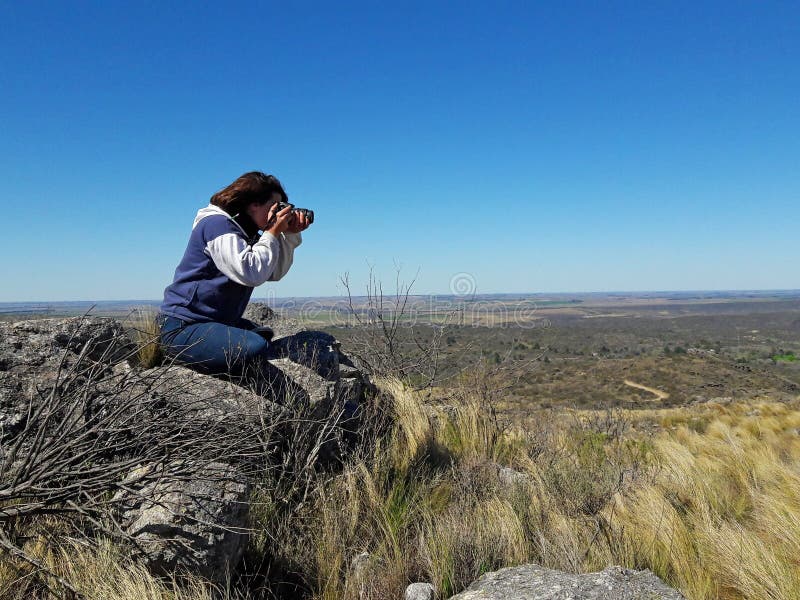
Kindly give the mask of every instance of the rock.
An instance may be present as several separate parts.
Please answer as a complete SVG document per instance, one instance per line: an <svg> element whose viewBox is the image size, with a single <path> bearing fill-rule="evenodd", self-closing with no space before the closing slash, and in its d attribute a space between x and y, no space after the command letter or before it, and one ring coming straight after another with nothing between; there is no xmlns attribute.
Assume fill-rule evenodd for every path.
<svg viewBox="0 0 800 600"><path fill-rule="evenodd" d="M269 306L262 302L251 302L247 307L244 313L243 317L261 326L268 326L274 330L276 337L284 337L292 335L303 330L303 326L298 320L279 315L272 310Z"/></svg>
<svg viewBox="0 0 800 600"><path fill-rule="evenodd" d="M192 572L222 585L233 568L238 564L248 540L248 500L250 489L248 481L234 467L220 463L213 463L197 469L191 478L170 477L169 470L159 482L152 482L138 490L133 484L133 493L119 492L114 499L121 505L120 524L124 532L133 538L149 569L156 574L167 575L182 571ZM129 479L135 480L139 474L133 470Z"/></svg>
<svg viewBox="0 0 800 600"><path fill-rule="evenodd" d="M148 369L142 373L142 381L159 381L156 386L148 385L148 390L132 390L146 395L150 399L162 398L164 402L179 406L195 418L211 422L229 421L236 419L254 424L279 418L289 414L285 408L232 381L207 375L176 365Z"/></svg>
<svg viewBox="0 0 800 600"><path fill-rule="evenodd" d="M0 420L0 441L21 431L27 419L29 402L41 394L45 394L55 385L57 378L76 364L78 357L82 355L84 360L93 363L110 365L123 359L133 350L133 346L120 324L113 319L94 317L42 319L0 324Z"/></svg>
<svg viewBox="0 0 800 600"><path fill-rule="evenodd" d="M302 331L295 334L275 339L273 343L280 347L279 355L283 357L269 362L306 394L307 400L314 409L314 417L319 417L332 411L342 409L348 414L352 414L368 395L375 392L375 388L366 375L354 366L352 358L341 350L339 342L332 335L319 331Z"/></svg>
<svg viewBox="0 0 800 600"><path fill-rule="evenodd" d="M361 377L362 373L360 370L353 366L348 365L340 362L339 375L340 378L357 378Z"/></svg>
<svg viewBox="0 0 800 600"><path fill-rule="evenodd" d="M522 485L531 484L532 480L530 476L526 474L506 466L496 465L498 481L505 487L513 487L517 485Z"/></svg>
<svg viewBox="0 0 800 600"><path fill-rule="evenodd" d="M246 543L249 484L244 474L264 466L297 429L313 423L329 432L332 449L325 445L317 460L336 456L341 443L329 426L335 418L344 441L357 428L356 409L375 388L341 350L335 338L323 332L297 331L278 339L282 358L270 361L264 378L269 385L256 389L243 381L205 375L181 366L168 364L146 370L131 365L125 360L134 347L115 320L93 317L0 323L0 460L6 440L20 440L32 406L64 380L59 371L91 367L91 377L73 374L67 399L76 398L82 404L69 412L79 426L88 415L121 414L116 408L135 405L142 415L126 421L124 435L134 439L153 415L176 415L177 431L202 431L210 440L229 439L223 456L215 455L193 470L184 463L178 476L175 468L167 468L161 477L143 477L141 469L159 469L157 464L144 464L129 474L130 484L114 497L122 512L114 516L145 553L148 566L158 574L178 569L187 570L220 582L238 561ZM270 324L281 332L280 320L273 317ZM291 392L295 402L286 403L286 392ZM114 456L114 447L109 447L106 458Z"/></svg>
<svg viewBox="0 0 800 600"><path fill-rule="evenodd" d="M411 584L406 588L404 596L405 600L434 600L435 592L433 585L429 583L416 582Z"/></svg>
<svg viewBox="0 0 800 600"><path fill-rule="evenodd" d="M685 600L684 596L666 585L649 570L641 571L628 570L617 566L607 568L601 572L576 575L549 569L536 565L531 564L506 568L485 574L466 590L454 596L450 600L638 600Z"/></svg>
<svg viewBox="0 0 800 600"><path fill-rule="evenodd" d="M252 302L247 305L243 317L259 325L269 325L269 322L275 318L275 313L266 303L260 302Z"/></svg>
<svg viewBox="0 0 800 600"><path fill-rule="evenodd" d="M15 364L40 364L55 354L60 357L60 350L68 349L76 354L83 352L86 357L92 360L110 363L119 361L133 350L133 345L119 322L114 319L98 317L75 317L71 318L29 320L10 323L0 323L0 353L4 359L9 359L9 368Z"/></svg>

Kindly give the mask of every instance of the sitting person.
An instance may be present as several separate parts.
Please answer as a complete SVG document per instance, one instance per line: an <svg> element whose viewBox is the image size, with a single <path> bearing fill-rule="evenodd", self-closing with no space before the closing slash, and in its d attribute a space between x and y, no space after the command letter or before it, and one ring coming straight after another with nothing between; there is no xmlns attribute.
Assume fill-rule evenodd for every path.
<svg viewBox="0 0 800 600"><path fill-rule="evenodd" d="M284 277L292 265L295 250L302 242L301 234L310 224L304 213L289 207L278 210L278 203L288 201L285 191L276 177L259 172L248 172L212 196L208 206L198 211L185 253L176 270L173 282L165 290L159 317L163 350L166 357L210 375L256 376L268 370L266 360L271 354L269 335L261 335L252 322L242 318L255 286Z"/></svg>

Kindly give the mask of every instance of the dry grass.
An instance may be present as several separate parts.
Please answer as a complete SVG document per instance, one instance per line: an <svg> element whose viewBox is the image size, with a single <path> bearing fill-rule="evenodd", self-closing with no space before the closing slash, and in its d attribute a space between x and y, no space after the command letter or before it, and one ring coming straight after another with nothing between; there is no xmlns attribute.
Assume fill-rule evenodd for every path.
<svg viewBox="0 0 800 600"><path fill-rule="evenodd" d="M129 317L125 320L125 324L131 334L133 342L137 349L136 358L139 367L147 369L162 364L163 356L160 344L160 330L156 320L159 311L153 307L143 307L134 310Z"/></svg>
<svg viewBox="0 0 800 600"><path fill-rule="evenodd" d="M642 458L602 419L592 423L574 419L560 430L546 424L534 435L500 423L470 388L455 389L449 406L437 409L423 405L422 395L394 380L380 383L393 411L394 427L368 454L349 461L341 472L320 482L311 501L281 526L294 536L266 536L281 541L269 553L291 559L287 570L304 573L307 596L320 599L400 597L410 581L432 581L442 599L461 590L484 572L529 561L579 570L596 530L598 514L622 484L620 473L629 472ZM564 493L578 495L565 503ZM516 469L502 472L504 465Z"/></svg>
<svg viewBox="0 0 800 600"><path fill-rule="evenodd" d="M800 598L800 573L797 568L800 545L800 412L789 406L771 403L718 406L636 414L636 418L661 420L664 431L653 438L636 432L630 413L556 413L536 431L502 427L469 393L453 393L454 408L435 410L423 406L419 395L393 381L384 384L396 401L397 421L390 442L370 457L348 464L343 473L327 480L305 512L295 516L303 534L290 540L291 552L308 575L307 592L313 598L398 598L409 581L431 581L442 599L460 590L485 571L529 561L568 571L592 571L613 564L650 569L692 599ZM499 465L511 465L517 472L510 483L499 474Z"/></svg>
<svg viewBox="0 0 800 600"><path fill-rule="evenodd" d="M92 548L74 541L65 541L55 546L46 537L33 536L24 549L43 566L49 568L53 574L66 580L85 598L103 600L210 600L215 597L215 589L207 583L197 579L185 578L180 581L158 579L125 556L117 547L104 540ZM29 600L33 598L70 597L52 577L38 580L31 576L38 570L27 563L15 561L7 556L0 558L0 598L12 600Z"/></svg>
<svg viewBox="0 0 800 600"><path fill-rule="evenodd" d="M760 403L755 405L711 406L716 415L710 418L702 434L682 424L656 441L656 449L663 468L654 483L639 489L626 497L618 496L607 515L616 541L606 549L615 559L631 565L648 567L694 599L721 598L783 599L800 597L800 572L798 565L800 546L800 411L783 404Z"/></svg>
<svg viewBox="0 0 800 600"><path fill-rule="evenodd" d="M255 532L246 563L241 597L304 597L318 599L378 599L402 597L402 589L412 581L431 581L441 599L459 591L484 572L531 561L567 571L597 570L613 564L650 569L692 600L800 598L800 412L793 406L769 402L627 413L545 411L525 430L502 423L488 407L482 389L468 386L452 389L448 407L425 406L423 396L395 380L385 380L372 412L392 414L391 427L346 461L339 473L321 474L303 503L261 495L253 512ZM183 587L151 578L107 544L92 552L68 546L43 549L39 556L90 598L208 598L211 587L196 581ZM21 574L0 558L0 591ZM640 432L655 420L662 431L651 437Z"/></svg>

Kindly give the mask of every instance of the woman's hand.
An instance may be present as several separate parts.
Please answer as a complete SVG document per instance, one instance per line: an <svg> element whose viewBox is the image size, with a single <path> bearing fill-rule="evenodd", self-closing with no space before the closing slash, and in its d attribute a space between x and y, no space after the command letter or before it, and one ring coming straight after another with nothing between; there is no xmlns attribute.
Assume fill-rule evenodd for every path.
<svg viewBox="0 0 800 600"><path fill-rule="evenodd" d="M293 208L291 207L287 207L276 213L277 203L270 211L269 221L267 221L273 225L266 230L277 238L281 232L288 231L293 218L292 212Z"/></svg>
<svg viewBox="0 0 800 600"><path fill-rule="evenodd" d="M299 211L295 216L295 218L291 221L289 226L286 231L293 233L299 233L303 231L309 227L310 223L309 223L305 214Z"/></svg>

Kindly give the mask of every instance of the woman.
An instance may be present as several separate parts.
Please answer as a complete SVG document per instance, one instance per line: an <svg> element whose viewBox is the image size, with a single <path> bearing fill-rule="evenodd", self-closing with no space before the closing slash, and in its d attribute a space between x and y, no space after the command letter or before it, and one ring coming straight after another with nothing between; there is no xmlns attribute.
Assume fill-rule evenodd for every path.
<svg viewBox="0 0 800 600"><path fill-rule="evenodd" d="M255 287L267 281L279 281L291 267L294 251L301 243L301 232L309 226L305 215L288 207L276 212L278 203L288 201L285 191L276 177L259 172L248 172L212 196L209 205L197 213L186 251L175 272L173 283L165 289L160 320L163 350L166 356L206 373L242 375L252 367L264 365L269 353L269 342L256 332L254 323L241 318Z"/></svg>

